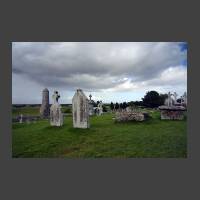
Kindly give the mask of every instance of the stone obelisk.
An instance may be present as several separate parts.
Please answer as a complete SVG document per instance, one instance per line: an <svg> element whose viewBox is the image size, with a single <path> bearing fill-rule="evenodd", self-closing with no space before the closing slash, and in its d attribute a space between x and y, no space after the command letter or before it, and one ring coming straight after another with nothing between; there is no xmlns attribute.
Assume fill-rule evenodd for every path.
<svg viewBox="0 0 200 200"><path fill-rule="evenodd" d="M40 109L40 114L41 118L48 118L50 114L49 98L49 92L47 88L45 88L42 92L42 103Z"/></svg>

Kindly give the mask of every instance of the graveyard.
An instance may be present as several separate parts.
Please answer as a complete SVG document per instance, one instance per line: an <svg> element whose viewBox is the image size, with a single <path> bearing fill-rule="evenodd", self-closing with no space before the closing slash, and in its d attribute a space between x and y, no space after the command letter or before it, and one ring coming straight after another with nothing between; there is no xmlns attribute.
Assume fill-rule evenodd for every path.
<svg viewBox="0 0 200 200"><path fill-rule="evenodd" d="M187 121L185 116L183 120L161 120L160 111L157 109L141 109L151 116L145 121L129 121L121 123L115 121L115 112L107 112L100 115L94 115L90 116L90 127L86 128L73 128L73 117L71 112L64 116L64 120L62 126L51 126L49 120L50 119L42 119L28 123L13 123L12 148L12 154L15 159L19 157L24 158L187 158ZM39 114L39 108L26 107L18 109L26 114ZM63 110L72 108L71 106L67 106L61 110ZM14 116L17 113L16 108L13 111Z"/></svg>
<svg viewBox="0 0 200 200"><path fill-rule="evenodd" d="M74 42L21 43L14 42L12 48L12 64L13 68L12 85L12 157L17 158L187 158L187 43L183 42Z"/></svg>

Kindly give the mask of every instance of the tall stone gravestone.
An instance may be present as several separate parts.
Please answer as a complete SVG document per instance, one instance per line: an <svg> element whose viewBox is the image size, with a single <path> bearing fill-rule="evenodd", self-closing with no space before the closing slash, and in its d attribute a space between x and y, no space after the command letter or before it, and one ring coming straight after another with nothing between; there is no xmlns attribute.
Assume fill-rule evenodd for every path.
<svg viewBox="0 0 200 200"><path fill-rule="evenodd" d="M49 92L47 88L45 88L42 93L42 104L40 108L40 116L43 118L48 118L50 113L49 98Z"/></svg>
<svg viewBox="0 0 200 200"><path fill-rule="evenodd" d="M86 96L81 89L77 89L77 90L74 95L72 99L72 103L73 117L73 127L76 128L89 128L90 124L89 123L89 106L88 104L89 102Z"/></svg>
<svg viewBox="0 0 200 200"><path fill-rule="evenodd" d="M52 95L53 101L53 103L50 108L50 122L51 126L62 126L63 124L63 115L61 111L61 106L58 102L59 97L60 99L60 94L59 96L58 91L54 91L54 94Z"/></svg>

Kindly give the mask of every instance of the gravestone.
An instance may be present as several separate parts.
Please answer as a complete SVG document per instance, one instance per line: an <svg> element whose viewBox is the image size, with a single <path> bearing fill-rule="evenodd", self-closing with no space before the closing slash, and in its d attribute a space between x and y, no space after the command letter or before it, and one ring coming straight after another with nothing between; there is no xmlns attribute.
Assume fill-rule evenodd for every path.
<svg viewBox="0 0 200 200"><path fill-rule="evenodd" d="M50 122L51 126L62 126L63 124L63 115L61 111L61 106L58 102L59 97L60 99L60 94L59 96L58 91L54 91L54 94L52 95L53 101L53 103L50 108Z"/></svg>
<svg viewBox="0 0 200 200"><path fill-rule="evenodd" d="M72 103L73 121L73 127L76 128L89 128L90 124L89 123L89 102L86 96L81 89L77 89L77 90L74 95L72 99Z"/></svg>
<svg viewBox="0 0 200 200"><path fill-rule="evenodd" d="M48 118L50 113L49 98L49 92L47 88L45 88L42 93L42 104L40 108L40 114L41 118Z"/></svg>
<svg viewBox="0 0 200 200"><path fill-rule="evenodd" d="M98 109L98 113L96 114L101 115L102 115L103 111L103 107L101 106L103 106L102 101L100 101L97 107Z"/></svg>
<svg viewBox="0 0 200 200"><path fill-rule="evenodd" d="M90 116L94 114L94 103L92 99L91 100L92 95L90 93L89 98L90 98L89 101L89 114Z"/></svg>

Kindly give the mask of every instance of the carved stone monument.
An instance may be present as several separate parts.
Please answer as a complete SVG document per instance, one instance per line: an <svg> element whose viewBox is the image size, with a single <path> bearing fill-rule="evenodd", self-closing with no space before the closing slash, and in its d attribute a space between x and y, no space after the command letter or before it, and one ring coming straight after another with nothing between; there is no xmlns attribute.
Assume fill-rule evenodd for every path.
<svg viewBox="0 0 200 200"><path fill-rule="evenodd" d="M50 113L49 98L49 92L47 88L45 88L42 93L42 104L40 108L40 114L41 118L48 118Z"/></svg>
<svg viewBox="0 0 200 200"><path fill-rule="evenodd" d="M54 94L52 95L53 101L53 103L50 108L50 122L51 126L62 126L63 124L63 115L61 111L61 106L58 102L59 97L60 99L60 94L59 96L58 91L54 91Z"/></svg>
<svg viewBox="0 0 200 200"><path fill-rule="evenodd" d="M89 128L90 124L89 123L89 102L86 96L81 89L77 89L77 90L74 95L72 101L73 120L73 127L76 128Z"/></svg>

